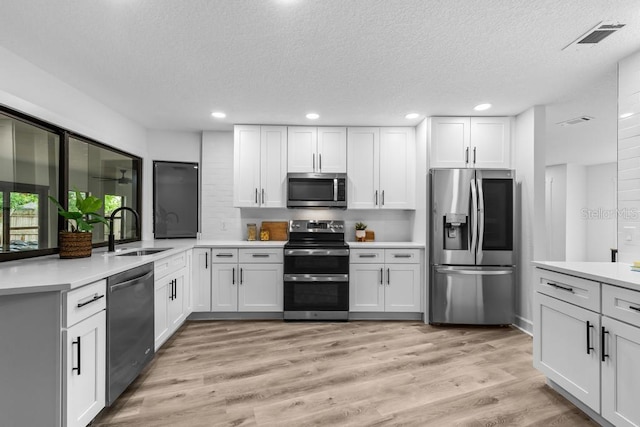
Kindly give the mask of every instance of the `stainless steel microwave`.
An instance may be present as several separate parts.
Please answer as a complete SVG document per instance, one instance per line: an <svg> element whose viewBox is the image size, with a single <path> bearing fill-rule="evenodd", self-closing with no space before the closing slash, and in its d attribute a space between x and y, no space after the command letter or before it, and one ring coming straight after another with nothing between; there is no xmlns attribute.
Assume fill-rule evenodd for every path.
<svg viewBox="0 0 640 427"><path fill-rule="evenodd" d="M289 173L287 176L287 207L295 208L306 207L347 208L347 175L343 173Z"/></svg>

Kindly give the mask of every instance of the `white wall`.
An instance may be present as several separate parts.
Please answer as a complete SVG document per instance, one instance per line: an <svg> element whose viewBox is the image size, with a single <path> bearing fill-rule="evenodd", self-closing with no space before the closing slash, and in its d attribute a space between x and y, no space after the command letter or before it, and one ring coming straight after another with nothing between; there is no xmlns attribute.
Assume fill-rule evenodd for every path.
<svg viewBox="0 0 640 427"><path fill-rule="evenodd" d="M425 118L416 128L416 202L412 241L417 242L428 242L428 230L427 223L428 217L427 212L429 200L428 201L427 179L428 167L427 156L428 150L427 146L428 124L428 119Z"/></svg>
<svg viewBox="0 0 640 427"><path fill-rule="evenodd" d="M195 162L200 163L200 155L202 136L202 132L188 132L168 131L150 130L147 132L148 150L149 157L153 161Z"/></svg>
<svg viewBox="0 0 640 427"><path fill-rule="evenodd" d="M545 181L546 185L545 200L545 207L546 211L545 220L546 228L547 260L552 261L564 261L566 258L566 220L567 164L550 166L546 167Z"/></svg>
<svg viewBox="0 0 640 427"><path fill-rule="evenodd" d="M640 51L619 62L619 72L618 111L621 115L627 113L632 115L625 118L618 118L618 206L619 211L618 222L618 238L619 262L630 262L640 258L640 95Z"/></svg>
<svg viewBox="0 0 640 427"><path fill-rule="evenodd" d="M516 291L516 324L532 333L533 267L530 263L534 260L546 260L545 233L544 234L545 220L545 111L544 106L535 106L516 117L514 145L515 151L515 163L517 186L517 203L518 213L517 218L520 232L518 236L518 260L517 265L518 273Z"/></svg>
<svg viewBox="0 0 640 427"><path fill-rule="evenodd" d="M0 104L91 138L113 147L138 156L144 159L148 157L146 128L118 113L4 48L0 48ZM150 167L145 160L143 164L143 188L142 217L143 239L152 239L152 212L151 208L152 190Z"/></svg>
<svg viewBox="0 0 640 427"><path fill-rule="evenodd" d="M581 213L587 205L587 195L586 186L587 180L586 167L582 165L572 164L567 164L566 215L566 261L585 261L587 241L586 236L587 231L586 222Z"/></svg>
<svg viewBox="0 0 640 427"><path fill-rule="evenodd" d="M611 260L610 248L617 248L616 234L617 214L616 210L617 190L617 165L616 162L587 166L587 206L589 214L587 216L587 261L597 261L606 262Z"/></svg>

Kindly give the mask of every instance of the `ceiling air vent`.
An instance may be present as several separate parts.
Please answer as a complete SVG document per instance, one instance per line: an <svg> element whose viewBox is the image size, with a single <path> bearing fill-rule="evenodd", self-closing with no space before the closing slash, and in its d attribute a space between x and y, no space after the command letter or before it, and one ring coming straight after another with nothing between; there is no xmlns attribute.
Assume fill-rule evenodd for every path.
<svg viewBox="0 0 640 427"><path fill-rule="evenodd" d="M600 42L607 37L625 26L624 24L603 21L596 26L562 49L562 51L571 47L576 48L587 47L591 47Z"/></svg>
<svg viewBox="0 0 640 427"><path fill-rule="evenodd" d="M561 122L557 123L557 125L561 126L565 126L574 125L590 121L594 119L594 117L588 116L583 116L571 119Z"/></svg>

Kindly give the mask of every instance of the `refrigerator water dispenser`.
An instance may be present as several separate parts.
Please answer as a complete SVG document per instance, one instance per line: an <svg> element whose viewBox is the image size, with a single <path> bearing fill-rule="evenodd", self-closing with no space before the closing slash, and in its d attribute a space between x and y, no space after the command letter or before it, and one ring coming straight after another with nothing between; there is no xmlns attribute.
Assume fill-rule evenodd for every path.
<svg viewBox="0 0 640 427"><path fill-rule="evenodd" d="M468 230L467 215L458 213L446 213L443 219L444 221L443 234L444 232L443 241L444 245L443 249L450 250L468 250Z"/></svg>

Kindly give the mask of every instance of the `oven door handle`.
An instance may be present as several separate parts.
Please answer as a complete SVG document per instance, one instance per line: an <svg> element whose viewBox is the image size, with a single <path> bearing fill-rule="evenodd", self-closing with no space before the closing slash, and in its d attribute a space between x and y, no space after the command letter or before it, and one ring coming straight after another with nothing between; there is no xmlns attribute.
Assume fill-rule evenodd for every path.
<svg viewBox="0 0 640 427"><path fill-rule="evenodd" d="M349 249L285 249L284 254L286 256L349 256Z"/></svg>
<svg viewBox="0 0 640 427"><path fill-rule="evenodd" d="M284 282L348 282L348 274L337 274L339 275L323 274L314 275L308 274L284 274Z"/></svg>

